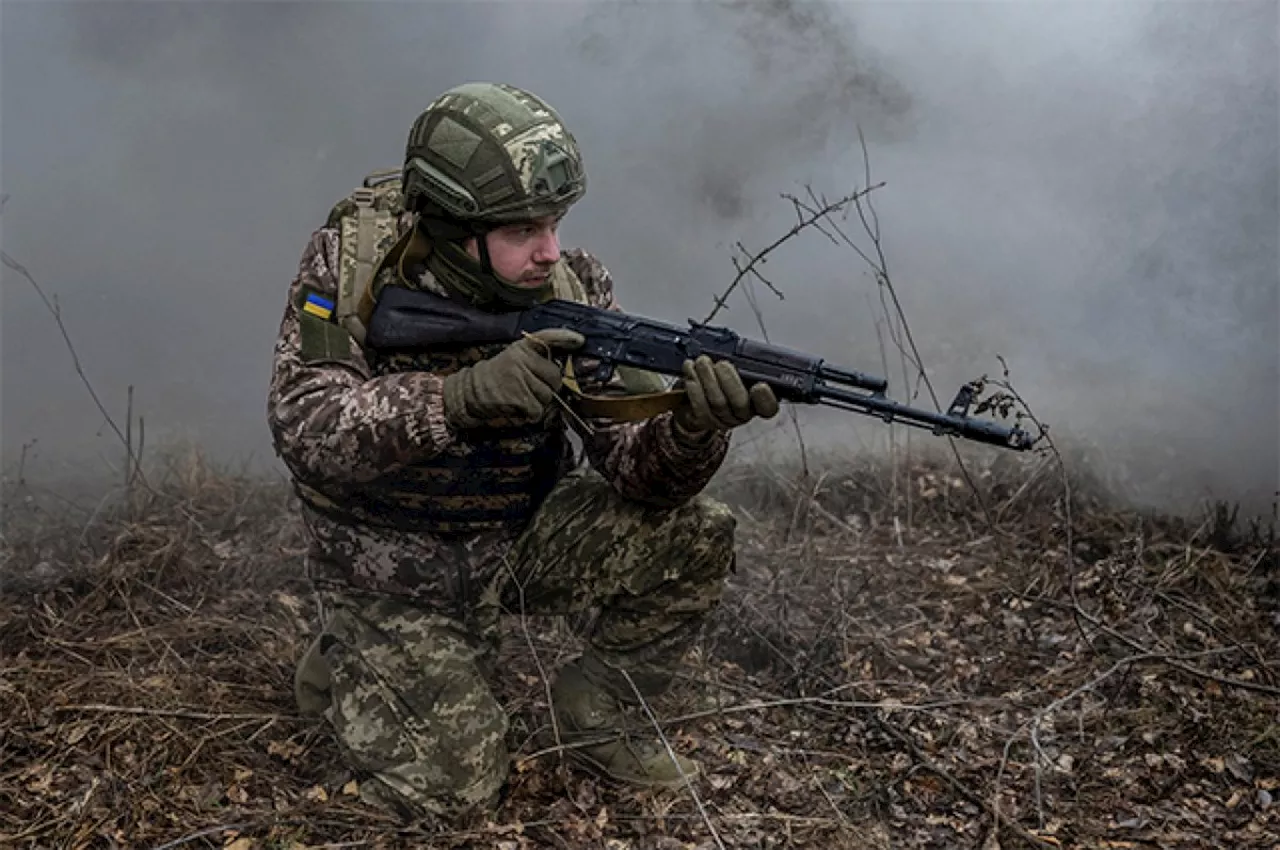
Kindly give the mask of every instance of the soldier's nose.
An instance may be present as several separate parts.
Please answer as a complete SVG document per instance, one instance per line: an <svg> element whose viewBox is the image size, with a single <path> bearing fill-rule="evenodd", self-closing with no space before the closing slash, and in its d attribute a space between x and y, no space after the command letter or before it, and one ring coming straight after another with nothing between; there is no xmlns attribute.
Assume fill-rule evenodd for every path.
<svg viewBox="0 0 1280 850"><path fill-rule="evenodd" d="M552 263L559 259L560 250L558 240L558 236L554 231L546 234L539 240L534 257L535 262L544 263Z"/></svg>

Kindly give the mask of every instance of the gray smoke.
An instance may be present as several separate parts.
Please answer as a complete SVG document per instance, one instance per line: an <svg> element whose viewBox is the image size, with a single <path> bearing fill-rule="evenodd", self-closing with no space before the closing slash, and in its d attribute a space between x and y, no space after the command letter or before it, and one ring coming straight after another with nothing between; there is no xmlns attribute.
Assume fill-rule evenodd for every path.
<svg viewBox="0 0 1280 850"><path fill-rule="evenodd" d="M650 187L656 180L666 199L684 189L690 212L734 220L744 218L760 199L777 197L779 175L805 171L809 162L824 158L832 142L854 138L861 123L874 140L889 140L904 132L910 111L911 95L892 74L877 65L875 52L858 38L854 22L835 4L774 0L764 3L731 2L697 4L670 17L649 6L605 6L588 15L588 31L579 44L584 58L604 70L637 74L645 86L631 120L646 127L640 136L648 148L639 154L647 167Z"/></svg>
<svg viewBox="0 0 1280 850"><path fill-rule="evenodd" d="M566 225L565 240L598 253L617 278L624 307L668 320L702 316L733 275L732 245L764 246L795 221L780 193L841 195L864 182L859 130L866 136L889 267L940 393L1009 360L1017 386L1062 437L1093 448L1139 498L1175 507L1214 494L1265 509L1280 479L1280 270L1276 9L1275 4L856 4L772 1L751 3L7 3L0 7L0 169L4 250L58 296L63 318L97 390L120 421L130 383L152 447L178 439L196 439L215 457L273 466L263 410L273 337L303 242L333 204L369 171L396 165L412 117L441 90L468 79L506 79L549 98L585 148L591 189ZM25 280L3 270L1 446L9 472L27 445L26 474L51 480L105 475L120 453L74 373L54 324ZM868 371L888 371L894 396L908 397L894 354L881 361L879 297L860 259L813 232L779 249L766 268L787 299L757 291L772 338ZM858 445L882 439L884 427L866 418L804 412L815 442ZM754 335L755 316L739 298L720 318ZM761 444L787 445L786 431L762 430Z"/></svg>

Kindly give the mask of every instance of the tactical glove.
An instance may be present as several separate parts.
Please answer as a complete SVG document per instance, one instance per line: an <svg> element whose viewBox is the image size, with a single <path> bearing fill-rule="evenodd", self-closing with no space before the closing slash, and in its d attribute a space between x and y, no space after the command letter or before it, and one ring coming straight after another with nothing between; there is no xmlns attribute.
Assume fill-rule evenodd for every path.
<svg viewBox="0 0 1280 850"><path fill-rule="evenodd" d="M575 331L564 329L547 329L529 335L511 344L494 356L447 376L443 388L445 418L450 425L459 429L526 425L541 421L562 383L562 367L549 357L553 350L571 351L583 346L585 339Z"/></svg>
<svg viewBox="0 0 1280 850"><path fill-rule="evenodd" d="M725 431L738 427L757 417L771 418L779 412L779 402L768 384L758 383L748 391L735 367L731 363L724 361L713 364L710 358L704 355L693 361L683 363L685 402L675 410L675 424L687 434L696 435L718 430Z"/></svg>

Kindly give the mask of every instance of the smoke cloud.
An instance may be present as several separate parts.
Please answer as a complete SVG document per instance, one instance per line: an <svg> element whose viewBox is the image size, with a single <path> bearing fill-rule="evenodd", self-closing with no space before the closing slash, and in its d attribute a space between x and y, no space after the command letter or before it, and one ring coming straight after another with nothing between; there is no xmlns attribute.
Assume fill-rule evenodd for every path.
<svg viewBox="0 0 1280 850"><path fill-rule="evenodd" d="M0 10L0 172L4 250L58 298L62 317L97 391L121 421L130 384L151 446L191 438L216 457L275 469L263 410L274 335L303 243L334 203L371 170L397 165L410 122L439 91L469 79L506 80L544 95L570 124L586 153L590 191L565 224L564 242L593 250L613 271L625 307L670 321L702 316L733 275L732 246L763 247L795 221L780 193L841 195L864 183L860 131L866 141L888 266L940 393L1008 361L1018 388L1061 437L1092 448L1141 501L1175 507L1214 495L1264 511L1280 485L1280 130L1276 4L854 4L773 0L707 3L5 3ZM120 452L76 376L56 326L25 279L4 268L0 445L8 471L25 452L26 475L52 480L105 476ZM771 256L766 272L786 297L757 292L771 338L867 371L882 371L879 296L864 263L812 231ZM872 444L886 429L871 419L803 411L815 442ZM755 316L740 297L719 318L754 336ZM909 397L891 351L887 364L894 397ZM787 445L786 430L763 430L760 442Z"/></svg>

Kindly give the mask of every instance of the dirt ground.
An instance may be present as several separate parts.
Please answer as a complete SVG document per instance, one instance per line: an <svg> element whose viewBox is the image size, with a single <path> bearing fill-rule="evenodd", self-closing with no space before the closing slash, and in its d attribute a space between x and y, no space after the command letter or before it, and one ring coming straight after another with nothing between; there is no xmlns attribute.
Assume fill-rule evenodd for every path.
<svg viewBox="0 0 1280 850"><path fill-rule="evenodd" d="M511 619L500 695L513 717L511 794L493 822L464 826L404 822L365 805L321 722L297 716L291 697L292 668L314 624L302 568L303 544L285 485L235 476L188 457L155 474L120 508L62 506L20 482L7 491L0 621L0 845L8 847L276 848L336 847L637 848L1180 848L1280 848L1280 565L1273 527L1239 522L1223 504L1192 518L1150 516L1108 505L1077 480L1070 500L1052 464L975 475L975 491L949 466L921 464L899 473L852 461L816 476L761 468L726 472L717 490L739 510L739 562L724 601L673 692L654 708L673 747L702 761L706 773L690 788L645 795L601 784L532 743L548 716L542 673L574 655L576 642L564 623Z"/></svg>

